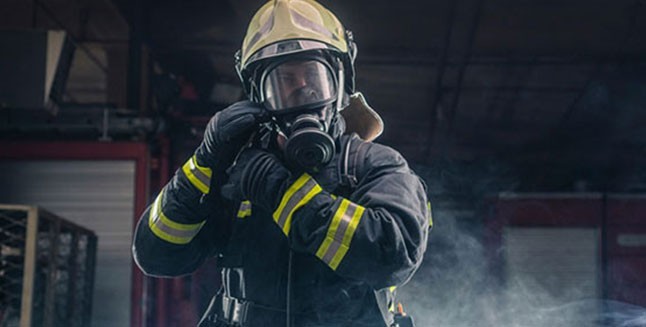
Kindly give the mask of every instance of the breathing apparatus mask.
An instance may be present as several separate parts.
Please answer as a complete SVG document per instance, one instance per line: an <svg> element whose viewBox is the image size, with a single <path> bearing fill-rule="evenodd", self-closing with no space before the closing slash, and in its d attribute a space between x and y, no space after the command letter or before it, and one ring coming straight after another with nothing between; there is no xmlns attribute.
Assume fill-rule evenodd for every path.
<svg viewBox="0 0 646 327"><path fill-rule="evenodd" d="M283 148L286 161L307 172L315 172L332 160L335 152L335 142L333 137L339 132L339 117L337 113L343 107L345 98L343 66L335 56L326 56L316 51L309 53L273 58L271 63L263 67L256 86L257 101L262 103L272 118L273 126L277 132L286 138Z"/></svg>

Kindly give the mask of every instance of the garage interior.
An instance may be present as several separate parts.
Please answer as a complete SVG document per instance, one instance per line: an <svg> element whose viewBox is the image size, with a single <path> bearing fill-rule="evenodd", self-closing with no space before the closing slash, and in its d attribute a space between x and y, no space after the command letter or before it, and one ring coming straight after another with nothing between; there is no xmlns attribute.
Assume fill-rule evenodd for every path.
<svg viewBox="0 0 646 327"><path fill-rule="evenodd" d="M356 65L356 86L385 121L385 132L375 141L398 149L427 184L434 220L424 264L401 292L401 303L420 326L646 326L646 177L646 0L523 0L341 1L319 0L352 31L359 50ZM194 326L220 283L214 261L191 275L170 280L143 276L131 259L132 230L141 213L201 141L206 123L214 113L245 97L232 65L249 21L264 0L0 0L0 186L0 326L22 326L27 313L35 326ZM92 269L72 269L80 263L68 258L61 272L93 274L84 285L90 291L82 310L61 309L56 293L44 293L43 303L24 301L24 285L37 274L25 274L29 242L43 246L39 232L28 241L28 214L38 207L46 218L69 220L72 232L64 239L97 256ZM96 248L79 241L86 232L97 237ZM36 255L35 263L56 258ZM65 229L50 227L48 236ZM74 288L72 276L65 281Z"/></svg>

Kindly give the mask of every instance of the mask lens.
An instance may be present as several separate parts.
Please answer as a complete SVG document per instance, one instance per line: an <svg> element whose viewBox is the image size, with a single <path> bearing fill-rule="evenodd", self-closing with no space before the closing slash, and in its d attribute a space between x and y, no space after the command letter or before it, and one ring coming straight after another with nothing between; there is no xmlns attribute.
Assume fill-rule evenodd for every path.
<svg viewBox="0 0 646 327"><path fill-rule="evenodd" d="M335 98L337 93L334 76L328 67L319 61L311 60L301 60L297 61L288 61L281 64L272 69L267 76L263 86L265 105L269 110L275 111L279 111L287 109L325 102Z"/></svg>

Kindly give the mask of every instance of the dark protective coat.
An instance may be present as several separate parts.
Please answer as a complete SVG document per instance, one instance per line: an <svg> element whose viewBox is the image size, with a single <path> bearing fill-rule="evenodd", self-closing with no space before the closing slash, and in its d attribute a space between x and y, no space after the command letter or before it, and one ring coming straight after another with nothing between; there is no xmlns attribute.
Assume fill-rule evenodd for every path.
<svg viewBox="0 0 646 327"><path fill-rule="evenodd" d="M288 234L272 217L272 213L252 204L250 213L242 204L225 200L219 194L217 185L222 185L227 179L222 169L213 171L208 194L201 194L189 181L185 170L179 170L160 196L160 208L166 218L182 223L193 223L208 217L198 233L186 244L175 244L158 237L150 228L152 205L144 213L137 228L132 252L138 265L147 274L157 276L176 276L192 272L209 256L219 256L218 263L223 269L225 295L252 302L255 309L249 311L248 326L284 326L288 286L290 290L290 311L294 326L386 326L392 323L393 288L409 280L421 263L426 246L430 222L430 211L423 182L409 168L406 162L398 152L386 146L353 138L353 146L348 148L350 136L342 136L337 142L337 152L331 163L312 177L323 190L294 212ZM329 230L343 205L362 210L359 221L347 224L336 222L338 230L347 229L342 241ZM335 259L320 250L325 242ZM350 167L349 176L344 176L345 167Z"/></svg>

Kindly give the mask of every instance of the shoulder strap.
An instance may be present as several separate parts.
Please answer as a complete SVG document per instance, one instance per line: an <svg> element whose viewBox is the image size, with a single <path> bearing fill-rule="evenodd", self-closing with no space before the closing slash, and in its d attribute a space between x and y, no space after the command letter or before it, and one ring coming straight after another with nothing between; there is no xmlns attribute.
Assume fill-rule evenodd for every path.
<svg viewBox="0 0 646 327"><path fill-rule="evenodd" d="M351 191L353 191L357 186L362 176L363 160L367 147L365 145L370 142L367 142L363 140L355 134L352 134L344 145L340 167L340 176L341 186Z"/></svg>

